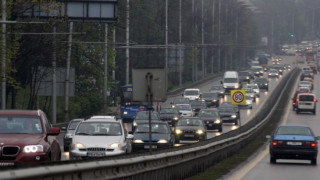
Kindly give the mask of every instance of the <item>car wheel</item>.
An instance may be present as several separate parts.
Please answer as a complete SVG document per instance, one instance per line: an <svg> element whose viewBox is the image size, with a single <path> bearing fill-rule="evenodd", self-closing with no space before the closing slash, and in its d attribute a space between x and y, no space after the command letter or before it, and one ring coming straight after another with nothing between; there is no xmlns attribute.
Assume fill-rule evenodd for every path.
<svg viewBox="0 0 320 180"><path fill-rule="evenodd" d="M296 114L299 114L300 112L300 111L297 107L296 109Z"/></svg>
<svg viewBox="0 0 320 180"><path fill-rule="evenodd" d="M64 146L64 152L68 152L69 150L70 149L66 146Z"/></svg>
<svg viewBox="0 0 320 180"><path fill-rule="evenodd" d="M270 156L270 162L271 164L275 164L276 162L276 158L275 158L272 156Z"/></svg>
<svg viewBox="0 0 320 180"><path fill-rule="evenodd" d="M175 144L178 144L179 142L179 140L175 139Z"/></svg>
<svg viewBox="0 0 320 180"><path fill-rule="evenodd" d="M313 112L314 116L316 113L316 109L314 109Z"/></svg>
<svg viewBox="0 0 320 180"><path fill-rule="evenodd" d="M220 126L218 130L220 132L222 132L222 126Z"/></svg>
<svg viewBox="0 0 320 180"><path fill-rule="evenodd" d="M318 159L315 158L311 159L311 163L312 165L316 165L317 164L317 160Z"/></svg>
<svg viewBox="0 0 320 180"><path fill-rule="evenodd" d="M234 124L237 125L238 125L238 120L235 120Z"/></svg>
<svg viewBox="0 0 320 180"><path fill-rule="evenodd" d="M254 108L252 107L251 105L250 109Z"/></svg>

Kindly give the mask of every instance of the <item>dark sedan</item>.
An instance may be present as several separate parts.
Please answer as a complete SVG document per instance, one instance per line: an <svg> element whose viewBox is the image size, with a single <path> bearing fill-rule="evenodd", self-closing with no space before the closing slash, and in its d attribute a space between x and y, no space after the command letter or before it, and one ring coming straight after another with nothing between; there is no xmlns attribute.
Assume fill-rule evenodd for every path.
<svg viewBox="0 0 320 180"><path fill-rule="evenodd" d="M190 104L195 115L199 115L198 114L201 108L202 109L206 109L207 107L206 103L202 101L192 100L190 103Z"/></svg>
<svg viewBox="0 0 320 180"><path fill-rule="evenodd" d="M173 100L174 101L170 103L172 108L175 108L176 104L189 104L190 102L191 101L187 98L176 98Z"/></svg>
<svg viewBox="0 0 320 180"><path fill-rule="evenodd" d="M207 106L208 107L209 107L213 106L218 107L220 102L219 94L217 93L203 93L201 96L201 101L205 102Z"/></svg>
<svg viewBox="0 0 320 180"><path fill-rule="evenodd" d="M224 98L225 93L225 89L221 86L212 86L209 90L209 92L216 93L217 93L220 95L218 96Z"/></svg>
<svg viewBox="0 0 320 180"><path fill-rule="evenodd" d="M276 130L272 136L268 135L267 138L270 139L270 144L269 148L270 152L270 163L276 163L276 159L294 159L307 160L311 160L311 164L315 165L317 164L318 144L317 142L320 138L318 135L316 138L310 127L302 125L280 125Z"/></svg>
<svg viewBox="0 0 320 180"><path fill-rule="evenodd" d="M222 132L222 122L220 118L220 114L218 110L216 109L204 109L199 112L199 116L202 121L203 119L203 121L207 128L207 130L219 130L217 131Z"/></svg>
<svg viewBox="0 0 320 180"><path fill-rule="evenodd" d="M240 117L239 117L235 108L231 106L220 106L219 109L220 117L223 123L235 123L233 124L238 125L238 121L240 120Z"/></svg>
<svg viewBox="0 0 320 180"><path fill-rule="evenodd" d="M250 82L251 77L250 76L250 72L248 71L241 71L239 72L238 73L240 83L241 82L245 82L249 84Z"/></svg>
<svg viewBox="0 0 320 180"><path fill-rule="evenodd" d="M141 111L137 113L133 121L133 126L132 130L134 131L137 126L139 122L146 120L149 120L149 111ZM159 121L160 119L159 113L155 111L151 111L151 121Z"/></svg>
<svg viewBox="0 0 320 180"><path fill-rule="evenodd" d="M269 81L265 78L258 78L253 82L258 85L259 89L266 89L264 90L268 91L268 85Z"/></svg>
<svg viewBox="0 0 320 180"><path fill-rule="evenodd" d="M157 149L167 147L172 147L174 146L175 138L174 140L175 137L169 126L167 122L159 121L152 121L151 125L152 139L151 147L150 148L149 139L149 122L147 121L141 121L138 125L134 133L133 143L132 145L134 150L137 149L148 149L152 148L153 149Z"/></svg>
<svg viewBox="0 0 320 180"><path fill-rule="evenodd" d="M175 137L176 143L192 142L196 142L206 140L206 130L205 126L203 122L200 118L194 117L187 117L180 119L177 123L175 131Z"/></svg>
<svg viewBox="0 0 320 180"><path fill-rule="evenodd" d="M160 120L168 122L169 125L175 126L176 122L179 120L180 114L178 110L174 108L161 108L160 112L159 110Z"/></svg>

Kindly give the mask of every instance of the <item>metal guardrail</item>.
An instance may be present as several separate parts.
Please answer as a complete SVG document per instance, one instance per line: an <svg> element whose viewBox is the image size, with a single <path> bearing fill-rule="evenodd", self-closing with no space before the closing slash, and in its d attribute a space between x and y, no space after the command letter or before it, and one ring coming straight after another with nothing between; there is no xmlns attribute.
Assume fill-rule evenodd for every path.
<svg viewBox="0 0 320 180"><path fill-rule="evenodd" d="M57 162L57 164L51 164L28 168L20 169L6 170L0 171L0 179L30 179L34 180L39 179L125 179L148 179L181 179L202 171L207 167L222 159L231 155L245 145L265 128L273 113L276 111L277 105L283 98L287 89L291 89L300 71L296 68L284 76L277 86L267 98L264 104L258 109L264 109L250 118L247 123L237 129L223 134L214 138L198 143L187 146L160 151L156 151L152 154L147 153L133 154L126 156L122 156L99 160L85 161Z"/></svg>

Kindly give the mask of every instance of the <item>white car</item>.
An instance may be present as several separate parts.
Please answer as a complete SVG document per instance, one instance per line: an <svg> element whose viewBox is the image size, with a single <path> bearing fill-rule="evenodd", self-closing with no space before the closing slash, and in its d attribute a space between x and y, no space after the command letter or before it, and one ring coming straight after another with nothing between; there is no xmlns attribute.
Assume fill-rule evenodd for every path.
<svg viewBox="0 0 320 180"><path fill-rule="evenodd" d="M193 117L194 115L194 113L190 104L176 104L175 108L179 111L180 115L180 116L185 117Z"/></svg>
<svg viewBox="0 0 320 180"><path fill-rule="evenodd" d="M312 90L312 86L311 82L307 81L300 81L298 84L298 88L302 87L306 87L310 89L311 90Z"/></svg>
<svg viewBox="0 0 320 180"><path fill-rule="evenodd" d="M260 90L257 84L248 84L246 88L252 88L255 92L257 97L260 97Z"/></svg>
<svg viewBox="0 0 320 180"><path fill-rule="evenodd" d="M297 95L296 109L296 113L299 114L299 113L304 111L311 112L314 114L316 114L316 102L318 102L318 100L316 98L315 94L307 93L302 93Z"/></svg>
<svg viewBox="0 0 320 180"><path fill-rule="evenodd" d="M271 78L269 77L274 77L279 78L279 74L278 70L274 69L270 69L268 73L268 77Z"/></svg>
<svg viewBox="0 0 320 180"><path fill-rule="evenodd" d="M132 149L132 143L133 135L129 134L125 131L121 120L116 120L108 118L104 119L100 117L98 118L94 118L83 121L78 125L74 133L71 147L69 155L70 160L91 158L92 157L102 157L118 155L128 153L130 153Z"/></svg>
<svg viewBox="0 0 320 180"><path fill-rule="evenodd" d="M253 99L250 95L246 95L246 99L244 100L246 100L245 104L239 104L239 108L243 108L241 107L246 108L252 109L252 105Z"/></svg>
<svg viewBox="0 0 320 180"><path fill-rule="evenodd" d="M190 100L199 100L201 94L199 89L185 89L184 94L183 92L183 97L186 98L188 98Z"/></svg>
<svg viewBox="0 0 320 180"><path fill-rule="evenodd" d="M255 102L256 102L256 99L257 95L255 91L251 88L244 88L246 96L250 96L252 101Z"/></svg>

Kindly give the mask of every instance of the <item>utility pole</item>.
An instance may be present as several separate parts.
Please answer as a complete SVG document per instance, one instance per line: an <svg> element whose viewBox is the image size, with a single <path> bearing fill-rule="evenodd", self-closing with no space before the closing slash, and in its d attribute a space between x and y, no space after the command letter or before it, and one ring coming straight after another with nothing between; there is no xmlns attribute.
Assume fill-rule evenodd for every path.
<svg viewBox="0 0 320 180"><path fill-rule="evenodd" d="M165 12L166 19L165 22L166 20L165 24L166 22L165 27L165 61L166 77L166 81L168 85L168 79L169 79L168 77L169 73L168 68L168 0L166 0L166 4L165 7L166 5ZM168 87L168 86L169 85L165 86Z"/></svg>
<svg viewBox="0 0 320 180"><path fill-rule="evenodd" d="M181 36L181 30L182 32L181 23L181 15L182 7L181 0L179 0L179 85L181 88L182 84L182 59L181 55L182 57L181 46L182 46L181 41L182 43Z"/></svg>
<svg viewBox="0 0 320 180"><path fill-rule="evenodd" d="M114 25L113 28L113 50L115 53L115 49L116 37L116 29ZM112 73L112 77L114 83L115 81L115 69L116 68L113 68ZM114 67L115 67L116 63L115 62L115 56L113 56L113 62L112 60L113 64L113 67Z"/></svg>
<svg viewBox="0 0 320 180"><path fill-rule="evenodd" d="M130 9L129 1L131 0L127 0L126 13L126 84L129 84L129 72L130 74L129 69L130 65L129 54L129 27L130 23L129 19Z"/></svg>
<svg viewBox="0 0 320 180"><path fill-rule="evenodd" d="M206 78L205 77L205 68L204 61L205 63L204 54L205 54L204 49L205 48L204 43L204 4L203 0L201 0L201 6L202 22L202 26L201 24L202 30L202 47L201 45L202 53L202 79Z"/></svg>
<svg viewBox="0 0 320 180"><path fill-rule="evenodd" d="M218 34L218 73L220 73L221 69L220 71L221 65L221 41L220 43L221 39L221 0L219 0L219 12L218 27L219 25Z"/></svg>
<svg viewBox="0 0 320 180"><path fill-rule="evenodd" d="M108 84L107 86L108 80L108 25L109 24L105 23L105 42L104 59L104 94L103 92L104 100L104 109L103 111L105 115L107 112L107 101L108 93L107 95L108 88Z"/></svg>
<svg viewBox="0 0 320 180"><path fill-rule="evenodd" d="M70 22L69 25L69 34L68 45L67 62L66 72L65 89L65 117L64 122L68 122L69 118L69 94L70 72L70 63L71 59L72 43L72 38L73 26L73 22Z"/></svg>
<svg viewBox="0 0 320 180"><path fill-rule="evenodd" d="M2 25L2 68L1 66L2 74L2 79L1 77L2 83L2 98L1 107L3 110L6 109L6 25L4 22ZM6 0L2 0L2 21L5 22L6 20Z"/></svg>
<svg viewBox="0 0 320 180"><path fill-rule="evenodd" d="M214 39L215 35L214 37L215 29L214 27L215 23L215 1L213 1L212 12L212 43L214 43ZM212 53L211 58L211 74L215 73L214 72L214 53ZM212 49L212 52L214 52L214 46Z"/></svg>
<svg viewBox="0 0 320 180"><path fill-rule="evenodd" d="M52 123L55 124L56 124L56 92L56 58L57 60L56 55L56 24L54 24L53 31L53 42L52 61L52 79L53 77L52 84L52 116Z"/></svg>

